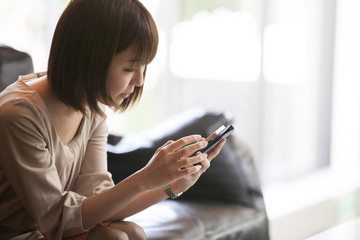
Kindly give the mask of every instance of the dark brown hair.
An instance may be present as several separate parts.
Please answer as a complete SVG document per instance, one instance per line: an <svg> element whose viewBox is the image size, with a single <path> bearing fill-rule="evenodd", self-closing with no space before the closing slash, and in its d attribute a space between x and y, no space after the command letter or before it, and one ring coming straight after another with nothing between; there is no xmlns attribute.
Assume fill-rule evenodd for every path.
<svg viewBox="0 0 360 240"><path fill-rule="evenodd" d="M114 55L132 46L136 51L136 59L145 64L150 63L155 56L158 44L158 35L156 25L151 15L138 0L71 0L62 14L55 29L48 62L48 76L50 85L56 96L65 104L85 113L87 105L92 112L103 114L98 104L100 101L113 107L117 110L126 110L131 104L136 102L140 99L143 87L136 87L130 97L124 100L121 104L117 104L110 94L107 84L108 73L111 61Z"/></svg>

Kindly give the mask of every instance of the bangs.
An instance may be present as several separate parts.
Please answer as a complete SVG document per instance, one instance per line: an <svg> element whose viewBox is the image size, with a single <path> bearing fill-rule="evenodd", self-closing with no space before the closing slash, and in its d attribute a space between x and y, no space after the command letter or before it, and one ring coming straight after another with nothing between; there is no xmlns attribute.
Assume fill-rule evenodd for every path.
<svg viewBox="0 0 360 240"><path fill-rule="evenodd" d="M158 41L158 36L157 29L154 22L153 22L151 17L151 21L147 22L140 22L140 27L136 37L135 36L135 41L133 44L136 50L135 55L139 62L143 63L146 65L153 61L157 51Z"/></svg>
<svg viewBox="0 0 360 240"><path fill-rule="evenodd" d="M146 67L147 65L152 62L157 52L158 44L158 34L156 25L151 15L142 4L138 1L132 2L137 5L136 7L131 10L135 10L132 14L128 12L127 18L123 18L121 22L121 28L127 32L127 38L124 38L124 35L119 35L118 43L118 47L115 53L118 53L130 47L134 49L134 60L138 63L145 65L144 78L145 81ZM124 99L122 103L118 106L113 100L112 103L116 105L112 108L117 111L124 111L130 106L140 100L143 91L143 87L135 87L134 91L129 98Z"/></svg>
<svg viewBox="0 0 360 240"><path fill-rule="evenodd" d="M141 8L137 5L138 9L137 10L141 9L143 10L130 15L131 17L127 19L122 19L122 27L127 26L125 30L128 32L128 38L125 40L123 35L119 35L118 43L118 47L116 51L118 53L126 49L127 48L132 47L135 51L135 60L141 63L146 65L150 63L154 58L156 54L158 45L158 34L156 25L153 19L150 14L145 8ZM143 5L141 3L136 1L135 3ZM133 19L130 18L133 17ZM123 42L126 41L126 43ZM126 46L126 48L123 47Z"/></svg>

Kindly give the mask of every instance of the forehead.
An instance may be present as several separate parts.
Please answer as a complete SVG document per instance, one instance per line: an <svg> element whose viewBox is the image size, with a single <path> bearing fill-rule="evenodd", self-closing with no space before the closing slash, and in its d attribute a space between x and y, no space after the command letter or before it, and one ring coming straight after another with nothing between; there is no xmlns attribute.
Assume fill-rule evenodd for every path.
<svg viewBox="0 0 360 240"><path fill-rule="evenodd" d="M135 50L132 48L128 48L118 53L113 57L113 61L122 61L137 62Z"/></svg>
<svg viewBox="0 0 360 240"><path fill-rule="evenodd" d="M137 53L134 47L130 47L120 52L113 56L112 63L129 63L135 65L139 65L137 64L143 65L147 65L149 62L147 60L143 59L137 55Z"/></svg>

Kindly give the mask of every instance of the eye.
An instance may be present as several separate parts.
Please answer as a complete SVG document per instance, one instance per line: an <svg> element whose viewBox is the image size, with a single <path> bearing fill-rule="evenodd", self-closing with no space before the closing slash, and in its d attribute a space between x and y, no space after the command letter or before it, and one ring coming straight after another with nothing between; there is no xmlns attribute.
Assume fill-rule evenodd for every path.
<svg viewBox="0 0 360 240"><path fill-rule="evenodd" d="M126 72L130 72L130 73L135 71L135 69L133 68L126 68L125 70Z"/></svg>

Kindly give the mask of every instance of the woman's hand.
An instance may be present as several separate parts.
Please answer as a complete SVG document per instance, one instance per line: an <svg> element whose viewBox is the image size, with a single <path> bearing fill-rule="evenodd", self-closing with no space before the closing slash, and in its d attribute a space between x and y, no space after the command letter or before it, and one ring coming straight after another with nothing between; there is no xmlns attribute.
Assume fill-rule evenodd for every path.
<svg viewBox="0 0 360 240"><path fill-rule="evenodd" d="M201 161L200 161L198 166L202 166L201 167L200 171L198 171L192 174L183 177L177 180L170 184L170 186L171 190L175 193L183 192L187 191L190 187L194 185L203 173L210 167L210 163L212 159L213 159L218 155L226 141L226 139L222 139L217 145L208 155L198 152L196 156L201 158L203 160ZM215 137L217 133L213 132L215 133L211 134L206 140L207 143L209 141L214 137ZM205 141L204 139L199 140L201 141ZM190 167L192 166L188 166L186 167Z"/></svg>
<svg viewBox="0 0 360 240"><path fill-rule="evenodd" d="M210 161L216 157L220 152L222 148L226 141L226 139L225 138L221 140L217 145L208 155L208 160ZM208 142L218 134L218 133L215 132L213 133L207 138L206 139L207 143Z"/></svg>
<svg viewBox="0 0 360 240"><path fill-rule="evenodd" d="M194 164L205 160L204 155L199 154L193 157L189 157L195 152L207 146L207 142L202 139L200 135L192 135L180 139L176 141L169 141L157 150L146 166L141 171L144 177L147 189L152 189L164 186L181 178L195 174L202 169L201 165L194 166Z"/></svg>

